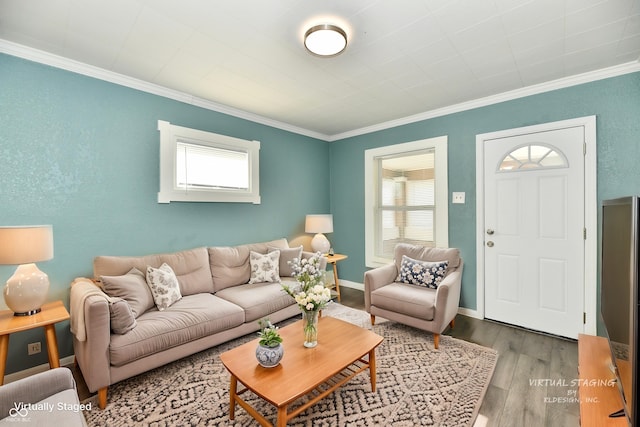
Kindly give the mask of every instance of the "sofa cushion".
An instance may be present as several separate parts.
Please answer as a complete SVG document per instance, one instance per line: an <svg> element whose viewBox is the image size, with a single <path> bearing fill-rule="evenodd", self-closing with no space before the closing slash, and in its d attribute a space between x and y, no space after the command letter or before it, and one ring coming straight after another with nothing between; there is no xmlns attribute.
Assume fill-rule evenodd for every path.
<svg viewBox="0 0 640 427"><path fill-rule="evenodd" d="M150 266L147 267L147 283L149 286L154 299L155 304L159 311L163 311L165 310L174 303L182 298L180 291L180 287L176 276L169 264L163 263L158 269Z"/></svg>
<svg viewBox="0 0 640 427"><path fill-rule="evenodd" d="M433 262L416 260L404 255L403 255L400 269L396 281L404 283L427 287L435 290L444 278L447 271L448 261Z"/></svg>
<svg viewBox="0 0 640 427"><path fill-rule="evenodd" d="M213 293L213 288L207 248L199 248L172 253L150 255L137 257L111 256L99 256L94 259L94 275L96 279L103 275L116 276L123 275L133 267L145 273L148 265L157 268L166 263L171 266L177 276L182 296L203 293Z"/></svg>
<svg viewBox="0 0 640 427"><path fill-rule="evenodd" d="M124 299L116 298L109 301L110 323L112 332L116 334L125 334L135 327L137 323L134 315L128 303Z"/></svg>
<svg viewBox="0 0 640 427"><path fill-rule="evenodd" d="M136 328L124 335L112 335L109 347L111 364L115 366L121 366L138 359L182 345L198 339L207 336L233 328L242 324L245 317L241 308L234 304L211 294L204 293L196 295L185 296L162 312L155 310L148 311L138 318Z"/></svg>
<svg viewBox="0 0 640 427"><path fill-rule="evenodd" d="M136 318L146 311L155 306L152 294L146 281L144 274L136 268L133 268L125 274L120 276L101 276L100 284L105 293L111 297L124 299L129 305L133 314Z"/></svg>
<svg viewBox="0 0 640 427"><path fill-rule="evenodd" d="M281 248L269 247L268 250L269 252L276 251L280 251L279 266L279 275L282 277L289 277L293 276L293 272L290 263L292 263L294 259L301 259L303 250L303 246L297 246L299 247L285 249Z"/></svg>
<svg viewBox="0 0 640 427"><path fill-rule="evenodd" d="M371 293L371 305L387 310L407 315L407 316L430 321L434 319L434 312L436 290L397 282L382 287L372 292Z"/></svg>
<svg viewBox="0 0 640 427"><path fill-rule="evenodd" d="M230 286L235 286L248 283L251 276L249 257L251 251L266 254L269 247L288 249L288 242L284 238L268 242L248 244L230 247L212 247L208 248L210 268L215 293Z"/></svg>
<svg viewBox="0 0 640 427"><path fill-rule="evenodd" d="M270 283L280 282L279 266L280 250L272 251L266 254L261 254L252 250L250 253L250 258L251 276L248 283L253 284L253 283L272 282Z"/></svg>
<svg viewBox="0 0 640 427"><path fill-rule="evenodd" d="M402 257L404 255L416 260L427 261L448 261L448 269L447 274L453 270L458 268L460 264L460 256L459 249L455 248L438 248L419 246L401 243L396 245L394 252L394 262L398 271L401 269Z"/></svg>
<svg viewBox="0 0 640 427"><path fill-rule="evenodd" d="M245 312L245 322L252 322L268 316L277 311L295 304L295 300L283 291L281 283L257 283L226 288L216 293L216 295L241 307ZM294 287L297 282L293 281L285 281Z"/></svg>

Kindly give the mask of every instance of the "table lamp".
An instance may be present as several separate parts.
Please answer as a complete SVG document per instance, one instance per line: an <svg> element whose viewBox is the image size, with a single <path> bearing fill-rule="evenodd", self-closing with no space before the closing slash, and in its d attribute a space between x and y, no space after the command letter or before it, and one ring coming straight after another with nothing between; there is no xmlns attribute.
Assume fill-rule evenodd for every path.
<svg viewBox="0 0 640 427"><path fill-rule="evenodd" d="M305 224L305 232L310 233L316 233L311 242L312 251L326 254L330 249L330 242L323 233L329 233L333 232L333 218L331 214L312 214L306 215Z"/></svg>
<svg viewBox="0 0 640 427"><path fill-rule="evenodd" d="M13 275L6 283L4 290L4 296L5 304L13 311L15 316L28 316L40 312L42 304L47 300L49 285L48 276L37 268L35 262L45 261L53 258L53 234L51 225L0 227L0 265L19 265Z"/></svg>

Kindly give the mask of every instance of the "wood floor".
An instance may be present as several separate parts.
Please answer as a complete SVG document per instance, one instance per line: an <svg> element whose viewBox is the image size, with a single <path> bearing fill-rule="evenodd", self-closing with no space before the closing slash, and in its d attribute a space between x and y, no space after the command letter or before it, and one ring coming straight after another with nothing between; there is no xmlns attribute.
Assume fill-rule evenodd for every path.
<svg viewBox="0 0 640 427"><path fill-rule="evenodd" d="M540 334L490 321L457 315L454 329L445 331L447 335L495 349L499 352L498 362L490 385L480 410L480 415L488 419L487 426L510 427L568 427L579 426L579 406L577 402L577 385L572 382L577 379L577 342ZM364 309L364 295L362 291L341 287L341 303L352 308ZM79 396L82 400L90 396L79 369L70 365L77 383Z"/></svg>
<svg viewBox="0 0 640 427"><path fill-rule="evenodd" d="M494 322L457 315L454 330L446 330L445 334L498 350L499 358L492 380L480 410L480 415L487 417L487 426L524 427L566 427L579 426L579 405L577 401L577 371L578 357L576 341L549 336ZM364 292L353 289L341 287L341 303L352 308L364 309Z"/></svg>

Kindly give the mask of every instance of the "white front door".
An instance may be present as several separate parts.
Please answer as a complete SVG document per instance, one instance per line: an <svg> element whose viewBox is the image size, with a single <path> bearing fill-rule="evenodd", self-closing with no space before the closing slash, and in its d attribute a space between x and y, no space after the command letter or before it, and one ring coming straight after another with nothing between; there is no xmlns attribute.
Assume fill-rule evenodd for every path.
<svg viewBox="0 0 640 427"><path fill-rule="evenodd" d="M585 140L584 127L576 126L559 129L484 140L484 288L485 317L504 322L558 335L574 338L583 331L585 251Z"/></svg>

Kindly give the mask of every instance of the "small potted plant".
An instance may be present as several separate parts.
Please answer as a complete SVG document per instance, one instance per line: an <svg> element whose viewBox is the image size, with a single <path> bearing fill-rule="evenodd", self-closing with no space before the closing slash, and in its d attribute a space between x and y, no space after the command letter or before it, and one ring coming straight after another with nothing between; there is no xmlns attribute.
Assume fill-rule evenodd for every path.
<svg viewBox="0 0 640 427"><path fill-rule="evenodd" d="M274 325L267 319L261 319L258 323L260 327L258 334L260 338L258 347L256 349L256 357L260 365L267 368L276 367L280 362L284 353L284 349L282 345L282 338L278 331L278 327Z"/></svg>

